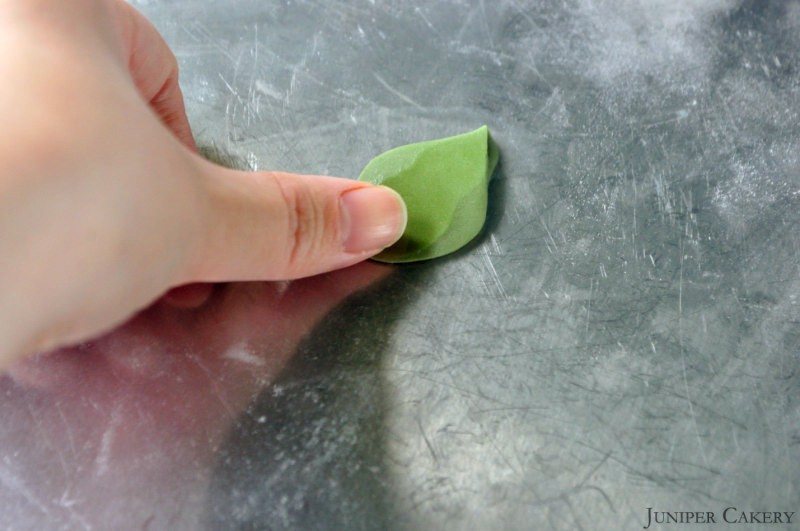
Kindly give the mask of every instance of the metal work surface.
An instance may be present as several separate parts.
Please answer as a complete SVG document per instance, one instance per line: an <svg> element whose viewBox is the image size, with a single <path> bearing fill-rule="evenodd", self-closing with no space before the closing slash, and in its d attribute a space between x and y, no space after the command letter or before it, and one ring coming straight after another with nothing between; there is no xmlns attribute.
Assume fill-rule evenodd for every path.
<svg viewBox="0 0 800 531"><path fill-rule="evenodd" d="M161 302L119 330L79 348L35 359L0 380L0 527L24 529L643 529L652 512L712 511L716 528L745 528L750 511L795 513L791 522L762 526L766 529L800 529L800 17L800 1L666 0L636 3L623 0L191 1L149 0L135 3L161 31L179 59L186 104L197 139L248 167L355 177L372 157L391 147L489 126L503 155L492 185L487 229L472 245L451 257L401 268L368 264L303 282L218 285L205 305L184 310ZM652 523L651 529L706 527Z"/></svg>

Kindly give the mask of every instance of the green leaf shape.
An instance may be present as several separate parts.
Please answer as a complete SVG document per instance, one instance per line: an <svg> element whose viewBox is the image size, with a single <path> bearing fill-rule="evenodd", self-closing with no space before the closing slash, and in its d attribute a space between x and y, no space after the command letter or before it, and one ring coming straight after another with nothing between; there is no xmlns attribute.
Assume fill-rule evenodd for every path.
<svg viewBox="0 0 800 531"><path fill-rule="evenodd" d="M455 136L397 147L381 154L369 162L361 174L359 180L387 186L398 192L404 199L408 212L408 226L398 242L373 258L379 261L393 263L413 262L440 257L458 250L469 242L482 230L486 217L489 182L500 155L485 125L471 132Z"/></svg>

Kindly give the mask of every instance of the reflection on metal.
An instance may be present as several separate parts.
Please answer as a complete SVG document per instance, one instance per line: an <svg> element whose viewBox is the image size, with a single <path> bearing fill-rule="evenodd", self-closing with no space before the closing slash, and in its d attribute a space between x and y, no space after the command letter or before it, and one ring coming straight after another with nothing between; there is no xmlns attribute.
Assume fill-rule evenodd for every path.
<svg viewBox="0 0 800 531"><path fill-rule="evenodd" d="M374 264L299 283L219 286L203 306L191 310L158 305L116 332L71 352L34 360L0 380L0 528L306 529L636 529L653 512L712 511L720 518L728 505L740 511L796 511L800 492L800 274L800 116L800 2L681 1L657 2L466 1L354 2L257 0L176 2L151 0L137 4L160 28L179 59L188 111L198 139L256 168L355 176L374 155L391 147L489 124L503 153L503 165L492 187L489 219L482 239L452 257L427 264L389 269Z"/></svg>

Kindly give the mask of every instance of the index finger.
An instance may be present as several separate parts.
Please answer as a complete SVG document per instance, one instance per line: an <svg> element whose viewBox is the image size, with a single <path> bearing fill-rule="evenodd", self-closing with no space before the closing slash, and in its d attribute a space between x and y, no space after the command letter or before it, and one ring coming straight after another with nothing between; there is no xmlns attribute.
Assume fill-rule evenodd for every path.
<svg viewBox="0 0 800 531"><path fill-rule="evenodd" d="M132 6L121 0L114 0L116 14L120 29L120 33L129 71L133 81L140 94L162 121L179 139L186 146L196 152L196 146L186 114L182 93L179 86L179 70L176 58L160 34L148 19Z"/></svg>

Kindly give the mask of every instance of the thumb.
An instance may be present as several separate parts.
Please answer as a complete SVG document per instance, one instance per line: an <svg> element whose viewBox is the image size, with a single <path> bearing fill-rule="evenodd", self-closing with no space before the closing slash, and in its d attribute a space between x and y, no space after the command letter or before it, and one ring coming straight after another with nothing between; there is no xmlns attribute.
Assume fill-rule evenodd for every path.
<svg viewBox="0 0 800 531"><path fill-rule="evenodd" d="M301 175L277 172L243 172L220 167L200 159L201 173L206 186L205 223L200 224L204 233L198 236L198 252L191 264L189 281L284 280L299 278L349 266L373 256L399 239L405 229L407 214L403 201L397 193L388 188L343 178Z"/></svg>

